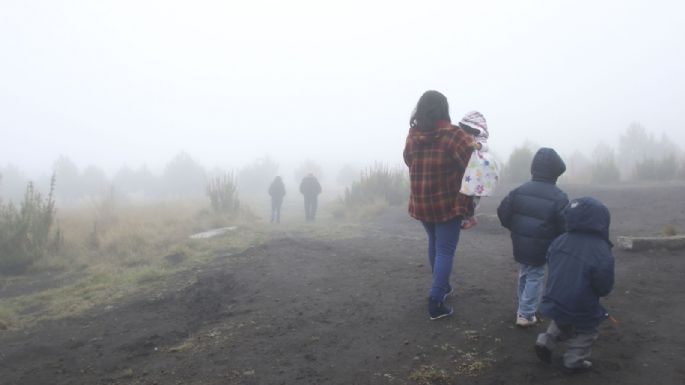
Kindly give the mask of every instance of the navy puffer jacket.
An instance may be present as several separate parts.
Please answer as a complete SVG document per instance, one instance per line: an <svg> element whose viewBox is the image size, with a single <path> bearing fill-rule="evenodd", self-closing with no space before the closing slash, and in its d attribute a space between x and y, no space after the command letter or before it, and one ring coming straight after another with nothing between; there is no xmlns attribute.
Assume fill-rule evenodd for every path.
<svg viewBox="0 0 685 385"><path fill-rule="evenodd" d="M563 211L568 202L568 196L556 186L556 180L565 170L565 163L552 148L540 148L534 156L531 166L532 180L523 184L510 192L499 205L497 212L501 224L511 231L514 258L518 262L534 266L544 265L548 247L555 238L564 232L564 226Z"/></svg>
<svg viewBox="0 0 685 385"><path fill-rule="evenodd" d="M592 198L586 197L572 201L565 211L567 231L553 242L548 251L548 277L544 296L540 306L540 311L561 325L573 325L578 331L591 330L607 317L606 311L599 302L599 298L607 295L611 292L614 282L614 259L611 251L612 245L609 239L610 214L607 208L600 202Z"/></svg>

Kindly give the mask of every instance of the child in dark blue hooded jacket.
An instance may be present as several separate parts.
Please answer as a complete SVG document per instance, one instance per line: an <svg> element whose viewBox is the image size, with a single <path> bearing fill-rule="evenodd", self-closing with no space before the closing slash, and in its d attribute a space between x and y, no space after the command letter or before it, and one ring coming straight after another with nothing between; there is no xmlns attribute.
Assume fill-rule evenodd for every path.
<svg viewBox="0 0 685 385"><path fill-rule="evenodd" d="M535 155L531 164L532 179L513 190L504 198L497 209L497 213L502 225L511 231L514 259L520 263L518 289L518 304L516 326L527 327L534 325L537 321L535 315L543 288L547 249L554 239L564 232L563 211L568 202L568 196L556 186L557 178L565 172L565 164L556 151L550 148L540 148Z"/></svg>
<svg viewBox="0 0 685 385"><path fill-rule="evenodd" d="M606 310L600 305L599 298L609 294L614 284L614 259L611 251L612 245L609 239L610 213L602 203L592 198L586 197L571 201L565 210L566 232L554 241L548 250L548 278L545 291L540 308L541 313L552 320L546 332L539 335L536 344L536 351L540 359L547 362L551 361L551 353L557 341L567 340L567 349L563 358L565 368L572 370L589 369L591 364L587 359L590 355L592 345L597 337L597 325L607 317Z"/></svg>

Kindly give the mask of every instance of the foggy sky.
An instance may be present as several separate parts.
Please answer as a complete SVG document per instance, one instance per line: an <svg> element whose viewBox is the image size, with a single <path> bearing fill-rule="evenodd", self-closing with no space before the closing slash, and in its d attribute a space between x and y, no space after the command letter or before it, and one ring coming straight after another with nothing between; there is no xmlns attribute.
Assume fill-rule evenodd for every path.
<svg viewBox="0 0 685 385"><path fill-rule="evenodd" d="M685 98L685 2L677 1L308 1L179 1L1 0L0 9L0 164L12 163L30 172L47 171L61 153L82 166L96 163L111 174L122 165L159 167L182 149L206 166L237 167L267 154L280 163L296 163L306 158L341 163L400 162L411 111L423 91L436 88L448 97L453 120L476 108L489 120L492 150L503 155L526 140L568 153L578 148L588 155L601 140L615 148L617 134L636 121L658 135L665 133L683 149L685 145L685 122L682 115Z"/></svg>

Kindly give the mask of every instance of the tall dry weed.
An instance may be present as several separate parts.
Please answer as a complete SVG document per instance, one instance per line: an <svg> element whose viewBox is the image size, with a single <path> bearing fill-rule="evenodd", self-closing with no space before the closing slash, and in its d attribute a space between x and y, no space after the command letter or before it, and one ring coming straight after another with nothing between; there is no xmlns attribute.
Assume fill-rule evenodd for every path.
<svg viewBox="0 0 685 385"><path fill-rule="evenodd" d="M10 202L6 204L0 203L0 273L9 274L22 272L37 260L47 255L51 245L50 240L51 232L56 210L53 196L56 181L53 174L48 195L45 199L36 191L32 182L28 184L22 201L19 207Z"/></svg>

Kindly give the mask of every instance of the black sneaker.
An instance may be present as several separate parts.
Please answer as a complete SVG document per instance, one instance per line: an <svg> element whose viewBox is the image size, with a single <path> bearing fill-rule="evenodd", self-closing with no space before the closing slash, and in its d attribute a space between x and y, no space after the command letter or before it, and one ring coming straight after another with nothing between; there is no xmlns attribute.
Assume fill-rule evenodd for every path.
<svg viewBox="0 0 685 385"><path fill-rule="evenodd" d="M552 351L545 346L543 345L536 344L535 347L535 351L537 356L541 361L546 363L549 364L552 362Z"/></svg>
<svg viewBox="0 0 685 385"><path fill-rule="evenodd" d="M430 319L435 320L452 315L453 313L453 309L442 301L440 301L433 299L429 299L429 303L428 307Z"/></svg>

